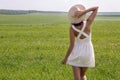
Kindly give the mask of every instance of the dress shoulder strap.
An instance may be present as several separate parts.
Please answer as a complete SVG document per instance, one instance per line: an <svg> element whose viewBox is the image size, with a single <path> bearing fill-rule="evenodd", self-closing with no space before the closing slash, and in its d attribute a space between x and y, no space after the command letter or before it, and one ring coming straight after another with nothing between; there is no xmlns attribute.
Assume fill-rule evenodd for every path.
<svg viewBox="0 0 120 80"><path fill-rule="evenodd" d="M89 36L84 32L84 30L86 26L86 21L83 21L83 26L81 30L77 29L73 24L72 27L75 31L79 32L78 36L76 37L79 38L82 34L87 37Z"/></svg>
<svg viewBox="0 0 120 80"><path fill-rule="evenodd" d="M78 39L82 34L86 36L87 37L88 37L84 32L84 30L86 26L86 21L83 21L83 26L81 30L81 34L80 32L77 37Z"/></svg>
<svg viewBox="0 0 120 80"><path fill-rule="evenodd" d="M86 26L86 21L83 21L84 25L83 23L83 29L82 27L81 31L85 31L84 30Z"/></svg>
<svg viewBox="0 0 120 80"><path fill-rule="evenodd" d="M83 26L81 30L77 29L73 24L72 27L73 29L78 32L84 31L84 30L86 26L86 21L83 21Z"/></svg>

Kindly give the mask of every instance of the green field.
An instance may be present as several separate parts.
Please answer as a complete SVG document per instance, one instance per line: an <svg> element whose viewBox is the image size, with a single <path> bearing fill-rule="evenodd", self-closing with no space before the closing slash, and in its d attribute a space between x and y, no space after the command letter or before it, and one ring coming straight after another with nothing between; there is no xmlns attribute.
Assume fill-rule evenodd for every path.
<svg viewBox="0 0 120 80"><path fill-rule="evenodd" d="M63 65L60 63L64 56L65 56L67 49L69 45L69 25L70 25L67 19L66 14L30 14L28 15L0 15L0 80L73 80L73 75L71 67L67 65ZM88 80L120 80L120 16L116 17L112 16L98 16L92 26L92 39L95 51L96 63L96 67L94 68L89 68L87 74Z"/></svg>

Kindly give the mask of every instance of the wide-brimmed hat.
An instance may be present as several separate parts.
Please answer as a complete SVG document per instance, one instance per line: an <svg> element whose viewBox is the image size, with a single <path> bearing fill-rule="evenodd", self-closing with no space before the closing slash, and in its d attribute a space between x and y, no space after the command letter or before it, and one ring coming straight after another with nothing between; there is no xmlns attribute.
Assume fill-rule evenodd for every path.
<svg viewBox="0 0 120 80"><path fill-rule="evenodd" d="M68 14L68 18L71 23L78 23L84 20L85 19L85 15L79 16L81 17L76 17L75 14L75 12L80 11L86 10L85 9L85 7L83 5L79 4L73 6L69 9Z"/></svg>

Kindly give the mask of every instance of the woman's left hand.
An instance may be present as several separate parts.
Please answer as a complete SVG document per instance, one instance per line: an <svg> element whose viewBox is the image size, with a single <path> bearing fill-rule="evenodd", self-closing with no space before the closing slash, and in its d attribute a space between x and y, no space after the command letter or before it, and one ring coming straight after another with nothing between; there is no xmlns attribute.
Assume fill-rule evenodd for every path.
<svg viewBox="0 0 120 80"><path fill-rule="evenodd" d="M66 64L67 60L65 57L61 62L62 64Z"/></svg>

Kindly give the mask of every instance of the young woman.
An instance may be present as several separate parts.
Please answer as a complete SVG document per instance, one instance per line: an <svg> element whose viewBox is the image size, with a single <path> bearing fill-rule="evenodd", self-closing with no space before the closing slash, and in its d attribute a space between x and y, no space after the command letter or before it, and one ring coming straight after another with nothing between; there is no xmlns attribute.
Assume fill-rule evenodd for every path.
<svg viewBox="0 0 120 80"><path fill-rule="evenodd" d="M86 8L82 5L80 4L76 5L75 5L71 7L68 13L68 17L71 23L70 32L70 45L66 54L65 58L62 60L62 64L66 64L66 63L72 66L74 75L74 80L87 80L87 78L85 74L89 66L90 67L94 67L95 65L94 51L93 46L91 40L91 25L93 22L98 10L98 9L97 5L96 7L92 7L88 9L84 9ZM85 14L89 12L91 12L88 18L85 21ZM76 41L74 45L74 43L76 37Z"/></svg>

